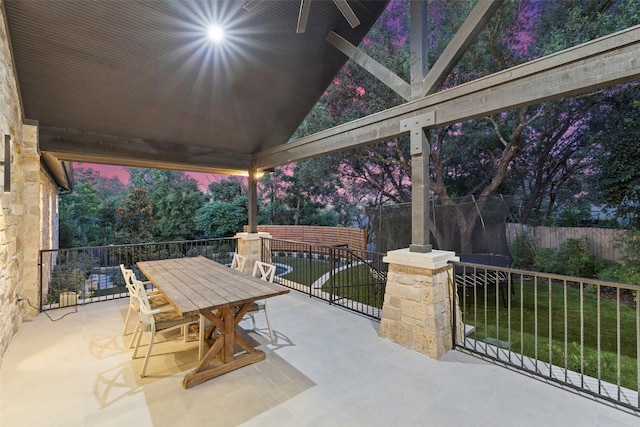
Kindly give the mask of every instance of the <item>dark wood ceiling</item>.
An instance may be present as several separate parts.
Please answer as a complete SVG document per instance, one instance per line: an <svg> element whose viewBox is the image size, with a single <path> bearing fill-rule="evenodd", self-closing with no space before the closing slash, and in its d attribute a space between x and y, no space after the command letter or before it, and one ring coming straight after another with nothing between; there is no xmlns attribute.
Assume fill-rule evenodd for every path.
<svg viewBox="0 0 640 427"><path fill-rule="evenodd" d="M347 58L325 40L331 30L357 46L384 8L387 1L348 1L361 24L353 29L333 1L312 0L305 33L296 33L300 1L255 1L249 11L243 7L249 0L213 1L115 1L59 0L53 1L7 0L2 3L5 11L25 117L39 122L41 148L60 160L83 161L153 167L167 167L191 170L232 172L249 168L251 154L286 143L345 62ZM213 44L206 37L206 25L215 21L225 23L227 34L224 44Z"/></svg>

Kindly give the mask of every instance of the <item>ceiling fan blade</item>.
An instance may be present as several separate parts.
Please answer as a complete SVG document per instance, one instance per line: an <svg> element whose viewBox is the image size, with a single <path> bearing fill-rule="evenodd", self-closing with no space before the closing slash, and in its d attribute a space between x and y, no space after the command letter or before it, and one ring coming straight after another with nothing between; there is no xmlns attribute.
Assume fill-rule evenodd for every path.
<svg viewBox="0 0 640 427"><path fill-rule="evenodd" d="M336 5L353 29L354 28L361 24L359 20L351 8L348 4L346 0L333 0Z"/></svg>
<svg viewBox="0 0 640 427"><path fill-rule="evenodd" d="M297 27L296 29L297 33L303 33L305 32L310 8L311 0L301 0L299 15L298 20Z"/></svg>
<svg viewBox="0 0 640 427"><path fill-rule="evenodd" d="M243 7L245 10L250 11L260 4L264 2L266 0L251 0L247 2Z"/></svg>

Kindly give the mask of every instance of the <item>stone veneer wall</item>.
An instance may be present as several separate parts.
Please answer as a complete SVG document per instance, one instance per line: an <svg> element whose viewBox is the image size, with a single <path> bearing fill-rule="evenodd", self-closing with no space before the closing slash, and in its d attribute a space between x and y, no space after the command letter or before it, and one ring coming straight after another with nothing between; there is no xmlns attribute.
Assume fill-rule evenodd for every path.
<svg viewBox="0 0 640 427"><path fill-rule="evenodd" d="M42 168L37 148L37 126L24 125L21 107L9 44L3 9L0 7L0 160L11 163L11 192L5 192L4 167L0 165L0 362L13 336L17 331L24 317L36 316L37 311L29 306L26 299L34 306L39 307L38 255L40 247L57 245L57 186ZM4 135L11 135L11 159L4 159ZM26 300L18 303L18 297Z"/></svg>

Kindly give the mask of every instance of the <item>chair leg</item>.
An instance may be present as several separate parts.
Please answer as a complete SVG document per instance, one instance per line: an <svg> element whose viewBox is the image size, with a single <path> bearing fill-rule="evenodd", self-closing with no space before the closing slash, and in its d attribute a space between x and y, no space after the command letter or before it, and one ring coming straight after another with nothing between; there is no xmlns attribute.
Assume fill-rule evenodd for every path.
<svg viewBox="0 0 640 427"><path fill-rule="evenodd" d="M271 343L274 344L274 335L271 327L266 304L264 306L264 312L268 328L270 339Z"/></svg>
<svg viewBox="0 0 640 427"><path fill-rule="evenodd" d="M132 309L131 305L130 305L126 316L122 332L122 336L125 336L130 316Z"/></svg>
<svg viewBox="0 0 640 427"><path fill-rule="evenodd" d="M149 358L151 354L152 349L155 338L155 328L152 327L150 333L150 340L148 348L143 365L140 376L145 377L147 365L148 365Z"/></svg>
<svg viewBox="0 0 640 427"><path fill-rule="evenodd" d="M137 332L137 337L134 351L132 357L132 359L135 359L137 357L137 353L141 339L142 331L139 327L139 324L136 328L136 332L134 332L134 338L136 338L136 335L135 335ZM132 340L132 345L133 343L133 338Z"/></svg>
<svg viewBox="0 0 640 427"><path fill-rule="evenodd" d="M136 337L140 338L139 337L140 331L140 324L138 323L135 328L133 334L132 338L129 345L129 349L133 348Z"/></svg>
<svg viewBox="0 0 640 427"><path fill-rule="evenodd" d="M249 313L249 315L252 321L253 329L256 330L256 324L255 317L253 313Z"/></svg>

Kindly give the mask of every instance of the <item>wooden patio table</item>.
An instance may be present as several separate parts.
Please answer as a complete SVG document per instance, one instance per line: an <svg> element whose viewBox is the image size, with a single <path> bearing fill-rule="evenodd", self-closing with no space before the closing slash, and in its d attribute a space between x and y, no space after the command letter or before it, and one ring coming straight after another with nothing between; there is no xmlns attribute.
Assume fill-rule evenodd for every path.
<svg viewBox="0 0 640 427"><path fill-rule="evenodd" d="M276 284L270 283L231 269L207 258L197 257L138 262L138 267L148 280L163 293L178 312L184 315L198 313L210 321L210 325L205 332L203 317L200 323L200 340L206 339L210 341L215 331L219 331L206 354L200 357L197 367L184 377L182 385L186 389L236 369L265 359L265 353L254 348L252 344L253 340L238 324L255 301L288 293L288 289ZM236 354L236 344L244 351Z"/></svg>

